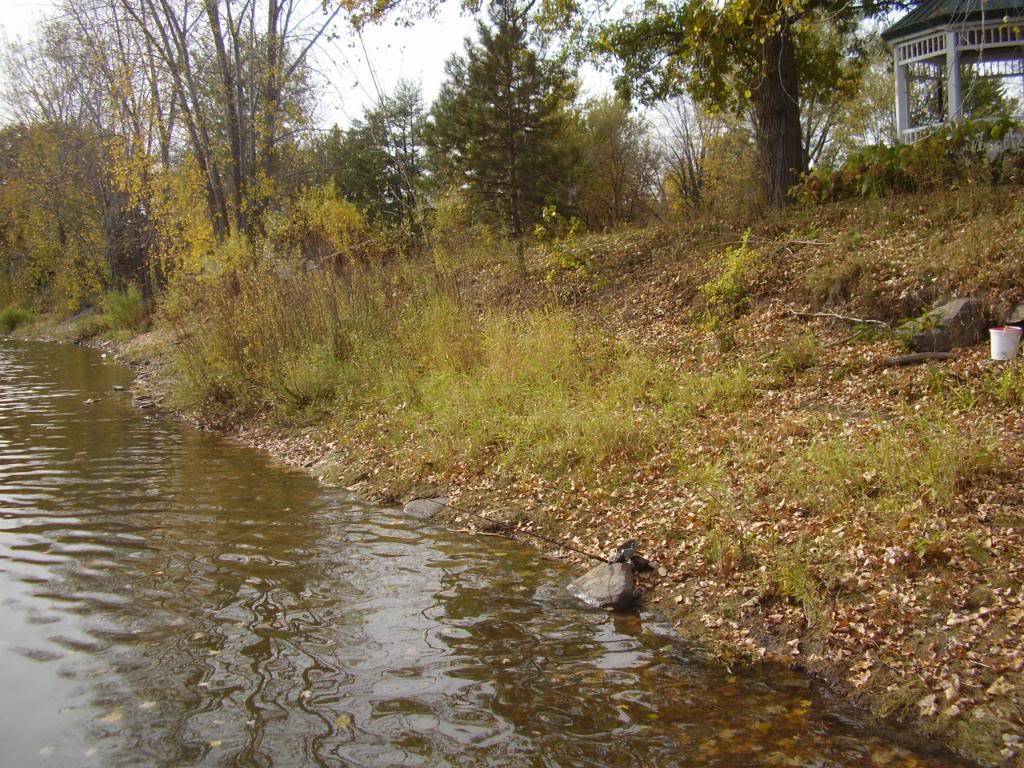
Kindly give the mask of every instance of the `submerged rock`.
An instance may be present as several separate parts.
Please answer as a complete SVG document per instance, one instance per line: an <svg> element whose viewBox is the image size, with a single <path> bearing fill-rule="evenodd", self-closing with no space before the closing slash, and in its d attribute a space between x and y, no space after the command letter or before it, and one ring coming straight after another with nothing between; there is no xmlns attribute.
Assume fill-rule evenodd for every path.
<svg viewBox="0 0 1024 768"><path fill-rule="evenodd" d="M409 502L404 505L403 510L407 515L423 519L429 519L447 507L449 499L445 497L416 499Z"/></svg>
<svg viewBox="0 0 1024 768"><path fill-rule="evenodd" d="M570 592L590 606L622 610L629 607L635 600L636 596L632 565L626 561L616 563L603 563L595 567L569 585Z"/></svg>
<svg viewBox="0 0 1024 768"><path fill-rule="evenodd" d="M918 318L902 325L898 332L905 337L911 350L915 352L947 352L954 348L974 345L986 339L988 326L980 302L973 298L957 298L938 306Z"/></svg>

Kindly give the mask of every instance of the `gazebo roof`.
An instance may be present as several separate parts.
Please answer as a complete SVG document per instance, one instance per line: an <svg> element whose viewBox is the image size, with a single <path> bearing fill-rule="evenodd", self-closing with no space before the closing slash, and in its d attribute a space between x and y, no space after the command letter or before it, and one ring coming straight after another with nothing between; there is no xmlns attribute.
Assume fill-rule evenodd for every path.
<svg viewBox="0 0 1024 768"><path fill-rule="evenodd" d="M885 42L931 29L940 29L952 23L961 23L977 21L986 18L1000 23L1004 16L1016 17L1024 15L1024 0L924 0L882 33L882 37Z"/></svg>

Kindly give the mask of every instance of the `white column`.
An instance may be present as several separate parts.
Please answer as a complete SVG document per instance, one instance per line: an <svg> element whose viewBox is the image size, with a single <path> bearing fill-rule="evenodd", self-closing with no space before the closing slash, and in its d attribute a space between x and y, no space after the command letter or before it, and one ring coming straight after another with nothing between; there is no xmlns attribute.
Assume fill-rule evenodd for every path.
<svg viewBox="0 0 1024 768"><path fill-rule="evenodd" d="M895 96L897 135L900 140L904 140L904 133L910 129L909 96L909 80L907 66L901 63L898 55L899 47L894 48Z"/></svg>
<svg viewBox="0 0 1024 768"><path fill-rule="evenodd" d="M947 93L947 118L949 122L959 121L963 116L963 107L959 47L959 34L955 31L947 31L946 36L946 71Z"/></svg>

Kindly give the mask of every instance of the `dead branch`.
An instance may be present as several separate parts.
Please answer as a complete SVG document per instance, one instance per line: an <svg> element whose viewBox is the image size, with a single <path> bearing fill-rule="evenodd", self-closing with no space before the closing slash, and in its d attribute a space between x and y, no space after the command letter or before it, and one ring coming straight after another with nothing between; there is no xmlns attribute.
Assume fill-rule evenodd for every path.
<svg viewBox="0 0 1024 768"><path fill-rule="evenodd" d="M879 320L845 315L829 312L811 312L792 310L788 313L796 317L813 318L821 318L838 320L854 324L871 325L888 329L890 327L888 323Z"/></svg>

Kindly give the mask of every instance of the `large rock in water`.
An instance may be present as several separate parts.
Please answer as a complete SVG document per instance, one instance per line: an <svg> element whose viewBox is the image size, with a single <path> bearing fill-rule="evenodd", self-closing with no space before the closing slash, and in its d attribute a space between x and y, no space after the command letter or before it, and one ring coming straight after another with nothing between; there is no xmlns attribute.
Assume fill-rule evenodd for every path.
<svg viewBox="0 0 1024 768"><path fill-rule="evenodd" d="M987 338L988 325L979 300L971 298L956 298L932 309L920 317L901 326L900 332L907 337L910 349L916 352L948 352L954 348L974 345Z"/></svg>
<svg viewBox="0 0 1024 768"><path fill-rule="evenodd" d="M416 499L411 501L404 505L403 510L407 515L423 519L429 519L447 507L449 499L445 497L437 497L439 498L421 499Z"/></svg>
<svg viewBox="0 0 1024 768"><path fill-rule="evenodd" d="M632 566L628 563L602 563L571 583L569 589L574 595L591 606L619 610L627 608L633 603L636 597Z"/></svg>

